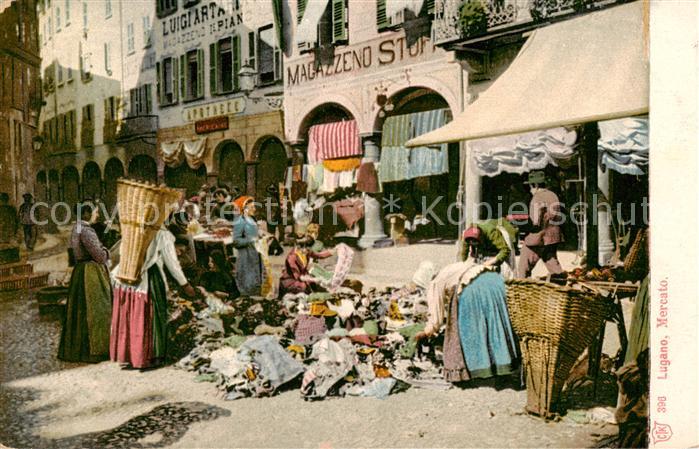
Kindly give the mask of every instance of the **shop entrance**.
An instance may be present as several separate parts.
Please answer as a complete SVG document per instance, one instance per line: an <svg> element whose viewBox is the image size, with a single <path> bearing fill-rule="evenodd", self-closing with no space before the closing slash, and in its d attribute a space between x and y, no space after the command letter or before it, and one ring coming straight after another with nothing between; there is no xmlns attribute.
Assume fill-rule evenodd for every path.
<svg viewBox="0 0 699 449"><path fill-rule="evenodd" d="M216 160L218 164L218 178L219 184L223 184L229 189L236 187L243 193L247 191L247 179L246 166L243 152L240 146L234 141L228 141L223 143L219 146L218 155Z"/></svg>

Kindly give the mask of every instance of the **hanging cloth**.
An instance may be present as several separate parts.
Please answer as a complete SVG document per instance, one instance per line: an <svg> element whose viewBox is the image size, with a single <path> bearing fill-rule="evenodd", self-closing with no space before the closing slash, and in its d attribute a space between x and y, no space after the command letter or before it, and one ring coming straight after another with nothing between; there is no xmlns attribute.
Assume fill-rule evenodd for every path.
<svg viewBox="0 0 699 449"><path fill-rule="evenodd" d="M634 175L642 175L648 172L649 149L648 118L628 118L623 119L598 122L600 133L598 144L598 149L600 156L600 167L611 169L623 174Z"/></svg>
<svg viewBox="0 0 699 449"><path fill-rule="evenodd" d="M355 120L346 121L315 125L309 129L308 148L307 152L308 156L308 162L311 164L328 159L333 159L346 158L354 156L360 156L362 153L357 124Z"/></svg>
<svg viewBox="0 0 699 449"><path fill-rule="evenodd" d="M183 141L183 148L187 162L190 168L195 169L199 168L204 162L204 158L206 151L206 138L196 139L198 140Z"/></svg>
<svg viewBox="0 0 699 449"><path fill-rule="evenodd" d="M172 167L176 167L180 165L183 161L183 154L181 150L183 145L181 141L175 141L171 142L162 142L160 146L160 154L161 158L166 165Z"/></svg>
<svg viewBox="0 0 699 449"><path fill-rule="evenodd" d="M330 171L337 172L352 170L359 168L361 163L361 159L357 157L351 158L333 159L323 160L323 167Z"/></svg>

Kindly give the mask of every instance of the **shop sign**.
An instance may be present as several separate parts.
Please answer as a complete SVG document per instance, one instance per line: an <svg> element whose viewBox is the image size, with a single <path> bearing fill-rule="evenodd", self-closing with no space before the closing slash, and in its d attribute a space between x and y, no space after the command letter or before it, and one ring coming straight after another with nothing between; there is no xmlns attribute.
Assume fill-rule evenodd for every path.
<svg viewBox="0 0 699 449"><path fill-rule="evenodd" d="M218 116L239 114L244 111L246 105L244 97L239 97L233 99L225 100L213 103L187 107L182 110L182 117L185 122L194 122Z"/></svg>
<svg viewBox="0 0 699 449"><path fill-rule="evenodd" d="M236 27L243 23L243 14L239 10L221 6L215 2L210 1L193 8L189 8L181 13L173 15L161 21L163 49L191 42L210 35L218 36L223 33L232 34ZM231 6L239 2L227 2Z"/></svg>
<svg viewBox="0 0 699 449"><path fill-rule="evenodd" d="M350 47L343 51L339 51L335 54L332 62L325 64L319 64L313 56L304 62L287 67L286 83L288 87L295 86L318 79L328 78L343 74L350 74L357 75L362 71L373 68L381 68L391 65L411 62L422 57L431 55L440 50L426 37L419 38L413 45L408 45L405 35L399 35L385 40L375 41L360 47Z"/></svg>
<svg viewBox="0 0 699 449"><path fill-rule="evenodd" d="M209 119L197 121L195 123L195 132L198 134L210 133L215 131L226 130L229 128L229 120L228 116L218 116Z"/></svg>

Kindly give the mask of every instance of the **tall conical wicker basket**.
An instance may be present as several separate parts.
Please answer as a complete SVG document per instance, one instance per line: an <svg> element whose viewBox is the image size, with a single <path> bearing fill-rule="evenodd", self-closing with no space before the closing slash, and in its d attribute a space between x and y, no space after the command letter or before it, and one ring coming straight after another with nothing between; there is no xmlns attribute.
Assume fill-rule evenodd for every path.
<svg viewBox="0 0 699 449"><path fill-rule="evenodd" d="M117 201L122 237L120 245L120 258L119 271L116 277L120 280L127 283L137 283L140 279L140 275L147 249L154 237L169 214L171 205L180 199L181 193L176 190L165 187L120 178L117 182Z"/></svg>
<svg viewBox="0 0 699 449"><path fill-rule="evenodd" d="M516 279L507 281L507 303L512 325L519 339L526 379L527 397L526 411L548 418L555 413L562 388L574 364L585 348L589 346L597 334L606 318L609 305L606 299L594 293L530 279Z"/></svg>

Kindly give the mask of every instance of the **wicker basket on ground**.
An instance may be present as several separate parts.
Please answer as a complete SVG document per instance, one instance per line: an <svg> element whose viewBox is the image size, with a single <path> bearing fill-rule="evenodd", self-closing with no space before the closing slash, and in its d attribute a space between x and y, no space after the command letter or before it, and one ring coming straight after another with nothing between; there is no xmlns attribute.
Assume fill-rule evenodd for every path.
<svg viewBox="0 0 699 449"><path fill-rule="evenodd" d="M180 197L181 193L174 189L120 178L117 182L117 203L119 212L122 237L120 245L120 257L119 272L116 276L119 280L129 283L135 283L139 281L142 267L148 247L170 212L172 206Z"/></svg>
<svg viewBox="0 0 699 449"><path fill-rule="evenodd" d="M606 317L609 305L605 298L590 292L530 279L514 279L507 282L507 302L512 325L519 339L526 379L527 399L526 411L547 418L555 414L558 401L564 384L572 367L585 348L593 341Z"/></svg>

